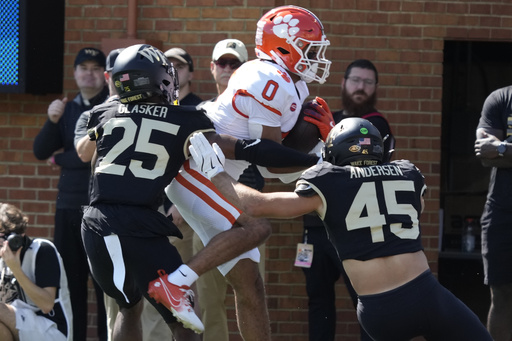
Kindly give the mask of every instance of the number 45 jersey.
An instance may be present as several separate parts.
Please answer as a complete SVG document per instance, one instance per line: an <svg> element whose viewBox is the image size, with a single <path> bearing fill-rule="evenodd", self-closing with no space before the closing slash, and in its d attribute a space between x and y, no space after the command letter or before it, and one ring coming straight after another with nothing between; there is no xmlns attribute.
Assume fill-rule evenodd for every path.
<svg viewBox="0 0 512 341"><path fill-rule="evenodd" d="M324 223L331 241L336 248L341 260L349 259L366 260L422 250L419 222L421 211L421 199L426 188L423 175L412 163L405 159L379 165L362 167L344 166L335 166L327 162L313 167L304 172L298 181L295 192L302 196L317 194L323 199L325 211L318 214Z"/></svg>
<svg viewBox="0 0 512 341"><path fill-rule="evenodd" d="M93 173L91 197L91 205L102 203L144 206L156 209L161 203L163 196L163 190L173 179L188 156L187 144L189 139L194 132L214 131L213 125L202 111L198 111L194 107L150 104L146 103L124 104L113 102L115 104L106 104L96 108L92 111L88 127L94 127L99 123L103 124L103 135L96 143L97 156Z"/></svg>

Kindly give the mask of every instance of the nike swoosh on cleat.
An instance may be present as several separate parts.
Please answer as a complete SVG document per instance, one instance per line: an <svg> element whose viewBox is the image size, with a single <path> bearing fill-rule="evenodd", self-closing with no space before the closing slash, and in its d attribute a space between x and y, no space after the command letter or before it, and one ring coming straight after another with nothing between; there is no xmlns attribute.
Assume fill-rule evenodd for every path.
<svg viewBox="0 0 512 341"><path fill-rule="evenodd" d="M173 307L179 307L181 304L181 300L174 298L170 291L166 286L167 285L163 284L162 288L172 308ZM159 292L155 292L155 297L151 296L159 303L161 303L165 305L165 300L157 293ZM162 278L159 280L163 282Z"/></svg>

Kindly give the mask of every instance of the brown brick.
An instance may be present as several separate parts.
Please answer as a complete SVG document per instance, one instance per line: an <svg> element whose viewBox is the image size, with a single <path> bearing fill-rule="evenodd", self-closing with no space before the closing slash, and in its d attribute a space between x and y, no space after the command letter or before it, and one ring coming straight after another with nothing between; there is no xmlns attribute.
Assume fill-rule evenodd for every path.
<svg viewBox="0 0 512 341"><path fill-rule="evenodd" d="M368 58L375 62L380 72L379 108L389 118L399 146L398 155L402 158L410 159L422 169L428 180L427 207L422 219L425 249L433 271L437 271L438 217L440 189L440 144L443 45L445 40L512 41L512 5L504 1L398 1L348 0L340 1L320 0L315 2L298 1L297 5L310 7L323 21L327 36L331 43L327 54L332 61L331 75L325 85L310 85L311 95L321 94L336 109L340 108L339 85L346 65L355 58ZM36 96L24 94L0 94L0 153L4 162L0 162L0 201L11 201L21 205L31 216L30 234L45 237L52 237L58 173L41 161L36 161L32 154L33 139L47 118L46 111L51 100L65 96L72 99L76 93L72 64L77 51L84 46L100 47L102 38L125 38L128 8L126 0L67 0L66 9L63 95ZM255 25L260 16L274 6L287 2L263 0L256 3L240 0L137 0L137 38L159 40L166 49L175 46L185 47L193 56L196 68L193 86L195 92L206 99L214 96L215 90L209 68L212 49L216 42L227 37L235 37L245 42L253 59ZM274 339L284 341L307 341L307 302L302 271L293 267L296 243L301 240L302 227L299 220L272 221L274 233L267 243L267 263L266 284ZM341 281L337 287L338 339L346 341L358 340L359 327L345 287ZM230 340L240 340L234 320L233 297L231 292L228 297ZM293 186L269 182L264 190L293 190Z"/></svg>

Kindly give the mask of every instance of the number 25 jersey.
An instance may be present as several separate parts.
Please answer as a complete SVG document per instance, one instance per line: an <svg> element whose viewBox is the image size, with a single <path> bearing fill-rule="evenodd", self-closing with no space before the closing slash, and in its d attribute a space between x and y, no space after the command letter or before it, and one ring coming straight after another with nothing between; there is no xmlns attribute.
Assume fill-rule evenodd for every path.
<svg viewBox="0 0 512 341"><path fill-rule="evenodd" d="M379 165L362 167L342 166L335 166L327 162L313 167L304 172L297 182L295 193L305 196L311 195L313 191L321 197L324 203L324 212L319 213L331 241L336 248L341 260L349 259L366 260L422 250L419 222L421 211L421 198L426 188L423 175L412 163L405 159Z"/></svg>
<svg viewBox="0 0 512 341"><path fill-rule="evenodd" d="M177 174L181 166L188 156L187 144L189 139L194 132L214 131L212 122L205 116L204 111L198 111L194 107L148 104L149 103L126 104L108 105L104 111L100 109L92 112L89 126L95 126L98 121L103 123L103 135L97 142L97 158L94 169L90 204L105 203L146 206L156 209L161 202L163 190Z"/></svg>

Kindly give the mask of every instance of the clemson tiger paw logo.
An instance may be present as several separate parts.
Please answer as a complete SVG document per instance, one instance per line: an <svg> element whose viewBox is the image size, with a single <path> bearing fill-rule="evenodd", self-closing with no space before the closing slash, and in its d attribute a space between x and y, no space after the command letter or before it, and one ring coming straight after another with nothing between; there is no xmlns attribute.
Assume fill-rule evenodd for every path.
<svg viewBox="0 0 512 341"><path fill-rule="evenodd" d="M274 19L274 24L273 31L275 35L281 38L288 39L292 38L294 36L299 32L300 28L296 27L300 21L298 19L294 19L292 14L288 14L284 16L279 16Z"/></svg>

